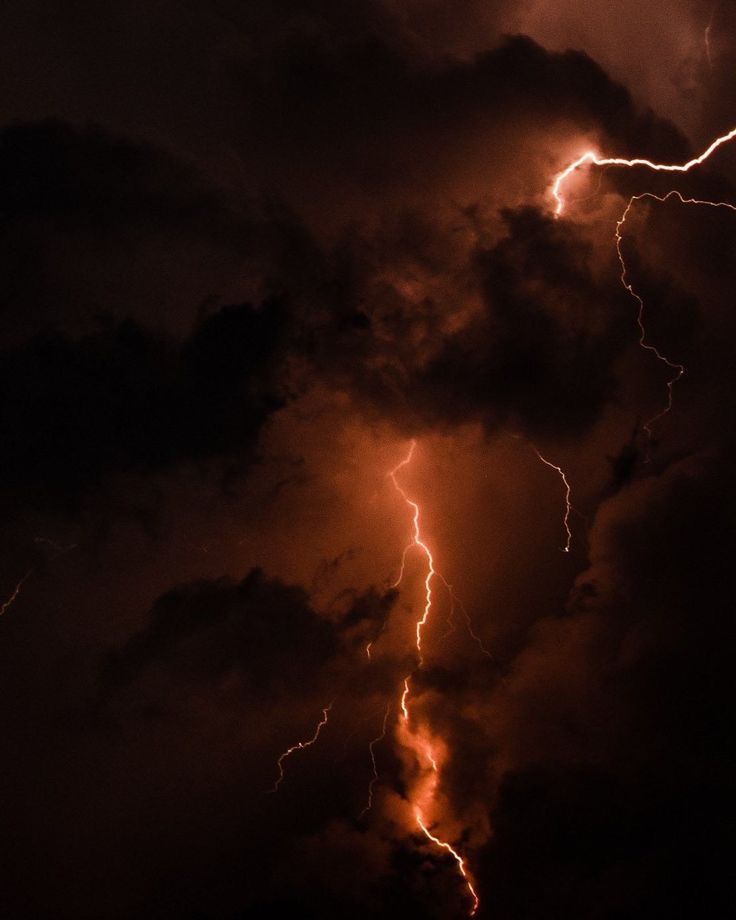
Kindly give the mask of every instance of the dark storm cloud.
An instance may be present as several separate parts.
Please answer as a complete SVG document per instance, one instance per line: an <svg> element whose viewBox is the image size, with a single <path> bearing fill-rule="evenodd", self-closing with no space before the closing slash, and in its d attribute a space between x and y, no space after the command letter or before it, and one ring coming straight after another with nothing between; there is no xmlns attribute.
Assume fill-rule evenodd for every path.
<svg viewBox="0 0 736 920"><path fill-rule="evenodd" d="M484 691L448 685L435 701L435 722L453 709L448 699L462 700L468 721L442 720L455 749L474 752L469 769L447 771L444 786L460 807L469 807L468 788L489 807L491 839L480 855L479 879L493 901L487 915L504 918L556 916L639 917L662 911L680 916L716 911L728 888L727 856L733 843L730 817L735 797L732 757L726 754L736 688L729 659L733 636L732 601L736 590L731 563L733 496L723 492L724 459L709 457L674 463L668 470L633 483L602 504L591 534L591 567L579 576L564 614L540 617L531 629L526 647L505 666L505 678ZM535 885L523 884L532 874Z"/></svg>
<svg viewBox="0 0 736 920"><path fill-rule="evenodd" d="M46 700L38 744L22 740L26 722L16 699L12 719L5 720L10 757L3 767L4 789L12 791L13 801L1 796L5 831L0 856L16 880L4 903L13 916L110 917L253 916L261 904L299 897L305 916L316 915L322 903L350 904L351 898L309 875L314 868L310 839L329 836L321 850L329 861L352 836L354 849L365 853L378 877L366 879L364 899L385 873L381 851L389 848L351 827L327 834L330 824L357 807L370 775L365 746L373 721L357 720L346 684L345 649L340 627L317 616L304 589L252 569L239 583L230 579L204 580L179 587L156 599L142 628L103 659L101 677L86 705L72 708ZM279 792L270 792L278 774L277 757L288 747L311 736L322 708L340 693L318 748L289 760ZM25 884L32 874L38 884Z"/></svg>
<svg viewBox="0 0 736 920"><path fill-rule="evenodd" d="M335 328L316 342L322 373L334 370L337 380L357 393L373 409L417 430L436 425L444 428L478 420L491 432L504 427L536 437L571 437L587 430L598 420L605 406L618 396L617 359L638 340L629 294L621 287L615 251L602 262L586 236L567 221L558 221L530 207L503 212L504 233L492 248L478 248L469 254L466 278L471 278L482 306L455 330L446 329L447 317L456 306L447 291L448 302L424 301L414 309L393 291L371 289L371 276L353 274L353 313L345 312ZM686 317L694 316L694 303L656 278L648 282L645 292L659 303L664 295ZM428 258L437 239L426 235ZM406 257L413 265L419 264L415 256Z"/></svg>
<svg viewBox="0 0 736 920"><path fill-rule="evenodd" d="M229 200L190 161L145 142L127 139L94 126L78 127L52 120L7 126L0 131L0 266L4 278L0 324L6 344L45 329L86 330L99 312L135 318L153 327L185 332L205 300L217 304L218 297L238 289L231 279L258 252L265 234L259 227L259 219L250 202Z"/></svg>
<svg viewBox="0 0 736 920"><path fill-rule="evenodd" d="M308 2L223 3L113 4L12 4L0 68L12 90L3 110L35 120L0 130L0 267L3 277L0 360L0 500L9 522L18 514L69 510L131 475L147 482L220 460L249 469L268 421L278 415L289 450L303 452L289 425L290 400L309 390L342 389L350 412L416 434L474 422L590 450L589 432L622 400L622 363L637 353L632 301L621 288L610 226L602 250L596 228L553 218L538 205L568 138L589 137L614 153L684 161L691 148L673 125L634 105L630 93L582 51L552 52L520 35L462 60L446 56L464 42L443 39L443 22L479 5ZM363 650L393 614L412 616L395 591L347 588L322 605L303 588L255 569L240 581L182 573L137 579L136 560L90 578L87 548L75 553L77 586L55 592L57 570L28 553L35 575L3 624L3 813L8 917L260 917L280 908L307 917L453 917L467 907L453 863L387 808L358 820L372 772L368 746L413 659L392 652L369 664ZM624 245L658 340L685 351L695 381L677 389L678 456L687 458L703 415L718 422L714 463L640 456L639 429L614 464L615 494L591 509L590 566L577 580L565 610L543 605L503 612L517 632L495 656L431 661L413 682L418 708L449 744L440 787L459 819L454 831L483 894L482 915L502 920L707 914L729 875L720 839L732 790L728 748L733 550L730 444L731 310L727 270L733 238L670 234L665 268L649 235L656 218ZM264 541L287 569L302 500L292 477L271 490L289 499ZM407 779L390 729L379 750L381 804L408 811ZM278 796L268 796L279 753L308 737L332 696L337 697L318 747L296 754ZM247 503L205 522L228 543L239 526L257 534L258 514ZM719 333L700 334L709 316L685 275L705 259ZM199 546L199 509L162 540L173 557L184 542ZM311 436L340 463L346 452L339 423L328 431L317 419ZM338 546L313 579L313 594L328 592L335 569L353 558ZM601 176L601 193L641 191L641 176L612 171ZM337 513L329 504L310 517L315 542ZM128 599L125 623L112 622L104 598ZM726 180L711 173L701 187L730 195ZM484 579L504 579L478 545ZM524 550L506 564L526 571ZM33 32L37 54L17 39Z"/></svg>
<svg viewBox="0 0 736 920"><path fill-rule="evenodd" d="M427 412L437 412L444 423L452 423L462 413L481 419L490 430L505 424L535 436L576 434L592 425L615 390L613 363L618 353L630 343L632 335L625 330L626 303L611 271L599 274L591 263L593 254L572 228L528 208L504 213L508 234L494 249L479 253L478 260L485 310L480 318L442 348L440 352L419 375L419 391L428 393ZM580 380L586 380L585 393L580 392Z"/></svg>
<svg viewBox="0 0 736 920"><path fill-rule="evenodd" d="M243 460L254 445L264 420L281 404L277 380L284 321L280 305L271 302L257 309L249 305L229 306L202 320L182 343L148 331L133 321L100 323L99 331L77 338L51 333L40 335L24 345L0 354L0 419L8 438L0 461L7 507L21 501L43 508L45 503L68 507L109 473L153 471L185 461L197 461L237 452Z"/></svg>
<svg viewBox="0 0 736 920"><path fill-rule="evenodd" d="M190 164L149 145L118 138L102 130L47 122L4 129L0 142L2 219L8 284L6 318L11 340L36 325L47 330L2 355L2 423L14 440L2 463L3 478L35 501L74 499L108 472L155 469L251 448L267 415L281 404L285 379L276 387L277 365L288 353L316 355L306 382L335 377L348 389L369 394L380 412L430 425L481 419L490 429L504 423L536 432L580 430L594 422L613 388L611 364L620 342L560 319L560 313L606 298L606 281L594 278L581 243L534 211L506 212L507 238L489 251L468 249L453 266L443 262L441 247L449 229L398 204L395 254L370 235L348 230L334 246L321 245L283 206L258 213L246 199L226 195ZM570 120L595 127L628 151L680 153L684 145L672 127L635 110L627 93L581 53L550 54L526 38L514 38L469 62L422 65L377 39L330 47L315 38L290 40L247 84L255 109L244 117L251 151L267 153L269 163L294 154L324 163L328 148L335 190L358 169L378 193L379 208L392 208L397 180L421 164L396 153L435 139L440 151L456 143L474 118ZM232 274L240 262L243 283L260 292L286 294L292 318L273 304L261 309L231 308L198 323L181 344L147 331L153 311L136 307L138 288L161 283L146 254L168 239L182 258L173 274L170 310L192 315L190 264L191 251L180 242L195 238L197 254L226 250ZM430 352L411 352L414 307L384 277L416 264L433 273L445 290L419 317ZM110 287L113 275L89 291L87 256L60 264L57 249L76 239L72 257L88 246L103 272L111 267L99 241L143 255L144 271ZM461 307L449 295L458 279L485 298L485 314L450 336L439 325ZM94 329L94 311L133 318ZM577 382L586 377L586 400L580 402ZM273 179L269 166L255 174L265 183ZM536 273L536 287L524 281L523 274Z"/></svg>
<svg viewBox="0 0 736 920"><path fill-rule="evenodd" d="M335 630L327 621L319 619L310 608L307 594L300 588L267 579L260 570L253 570L238 584L205 582L176 589L157 600L151 611L149 625L109 658L105 671L105 682L112 687L128 683L150 668L179 672L181 680L210 683L231 672L238 671L247 683L247 694L270 697L274 692L289 695L304 688L305 681L320 674L338 651Z"/></svg>

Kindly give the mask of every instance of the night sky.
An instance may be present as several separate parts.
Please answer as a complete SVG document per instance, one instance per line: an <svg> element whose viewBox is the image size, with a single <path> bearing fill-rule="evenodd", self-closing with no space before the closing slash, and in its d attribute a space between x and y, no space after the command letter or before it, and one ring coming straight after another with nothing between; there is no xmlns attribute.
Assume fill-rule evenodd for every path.
<svg viewBox="0 0 736 920"><path fill-rule="evenodd" d="M729 916L734 893L734 645L736 138L686 172L587 163L566 177L557 216L553 180L582 154L683 165L736 127L736 3L702 0L3 0L0 18L0 912L8 920L266 920L458 920L476 911L478 920L709 920Z"/></svg>

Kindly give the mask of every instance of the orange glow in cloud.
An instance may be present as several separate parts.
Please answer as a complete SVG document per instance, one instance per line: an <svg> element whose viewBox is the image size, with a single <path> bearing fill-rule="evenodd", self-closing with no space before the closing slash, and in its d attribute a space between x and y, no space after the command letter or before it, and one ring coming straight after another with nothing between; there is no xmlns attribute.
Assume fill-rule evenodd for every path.
<svg viewBox="0 0 736 920"><path fill-rule="evenodd" d="M444 756L445 745L437 739L433 739L428 726L413 727L410 709L410 674L404 678L400 704L401 714L398 737L405 749L413 751L421 775L409 794L415 821L424 836L436 846L448 852L454 859L472 902L469 916L474 916L479 906L479 899L468 872L465 859L446 841L430 832L427 812L436 806L441 762ZM421 516L419 504L409 496L397 479L398 473L412 462L417 443L412 440L408 455L388 473L395 489L410 510L412 525L411 542L404 548L399 575L393 587L398 587L403 578L407 554L414 547L418 548L425 557L427 566L424 584L424 605L421 617L416 621L415 632L419 670L423 665L422 632L429 619L432 608L432 580L437 573L434 567L433 555L423 538L420 524Z"/></svg>

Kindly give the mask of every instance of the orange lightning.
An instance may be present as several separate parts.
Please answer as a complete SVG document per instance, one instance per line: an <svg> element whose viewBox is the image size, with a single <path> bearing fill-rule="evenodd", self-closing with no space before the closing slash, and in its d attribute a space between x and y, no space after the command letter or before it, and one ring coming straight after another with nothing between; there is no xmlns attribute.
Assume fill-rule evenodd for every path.
<svg viewBox="0 0 736 920"><path fill-rule="evenodd" d="M412 511L412 540L403 551L402 562L399 575L393 587L398 587L403 577L407 552L414 546L419 548L427 559L427 573L425 579L425 603L422 617L416 622L416 644L419 660L419 667L423 666L422 637L422 629L426 624L431 610L432 600L431 582L435 574L433 558L428 546L422 541L420 526L420 509L418 504L409 497L399 483L396 477L398 472L411 463L416 445L416 441L412 440L409 452L406 458L402 461L388 474L395 488Z"/></svg>
<svg viewBox="0 0 736 920"><path fill-rule="evenodd" d="M275 793L278 789L285 776L284 766L283 765L285 760L294 753L314 745L318 739L323 727L327 724L329 714L334 701L322 709L322 718L317 725L313 735L310 739L296 743L290 747L280 755L277 761L278 775L273 787L268 792Z"/></svg>
<svg viewBox="0 0 736 920"><path fill-rule="evenodd" d="M460 873L465 881L467 888L473 899L473 906L469 913L470 918L475 915L479 906L479 898L474 888L466 868L465 860L453 849L451 845L433 835L424 822L420 811L417 807L415 810L415 817L418 825L426 837L433 843L449 852L456 862Z"/></svg>
<svg viewBox="0 0 736 920"><path fill-rule="evenodd" d="M448 619L448 628L445 637L453 633L455 629L454 616L455 603L459 606L463 614L466 624L467 631L483 655L493 661L493 657L484 645L482 639L478 636L474 630L471 617L461 600L456 594L453 587L444 577L440 572L436 572L437 577L441 580L447 589L451 605L451 610Z"/></svg>
<svg viewBox="0 0 736 920"><path fill-rule="evenodd" d="M650 440L652 436L651 426L671 411L673 402L673 387L685 373L685 366L670 359L648 341L643 319L644 302L629 279L628 271L622 250L622 228L635 202L648 198L662 202L676 196L681 203L705 205L736 210L736 206L726 202L717 202L684 198L679 191L673 190L662 196L647 192L632 196L616 224L615 237L616 250L621 269L620 279L623 286L637 304L637 321L640 347L654 354L656 358L675 373L667 382L667 401L663 409L650 418L643 426ZM615 157L601 157L589 150L571 163L555 177L551 191L556 203L555 216L559 217L564 209L563 186L568 177L582 165L635 167L642 166L654 171L685 173L704 162L719 148L736 138L736 128L716 138L702 153L683 164L673 164L659 163L643 158L628 159Z"/></svg>
<svg viewBox="0 0 736 920"><path fill-rule="evenodd" d="M395 489L411 511L412 529L411 542L404 548L399 575L393 587L398 587L403 578L407 553L412 547L418 547L426 558L427 570L424 583L425 593L425 602L422 615L417 621L415 631L418 660L417 669L422 668L424 661L422 647L422 631L430 616L432 605L432 579L437 574L452 591L445 579L435 571L433 555L422 537L420 522L421 515L418 503L410 498L397 479L397 474L411 463L417 443L413 440L407 456L388 473ZM434 801L439 778L439 766L431 741L423 732L412 732L409 705L411 673L404 678L403 689L400 699L401 723L406 747L422 754L431 770L431 780L421 796L430 803ZM473 903L469 916L474 916L479 906L479 899L468 873L465 861L449 843L440 839L429 831L422 807L414 801L413 810L417 825L427 838L453 856Z"/></svg>
<svg viewBox="0 0 736 920"><path fill-rule="evenodd" d="M23 585L33 572L33 569L29 569L23 577L18 581L9 597L0 606L0 617L14 604L21 592Z"/></svg>
<svg viewBox="0 0 736 920"><path fill-rule="evenodd" d="M369 742L369 752L373 771L373 775L368 788L368 795L366 805L360 813L359 818L362 817L371 810L373 803L373 794L375 786L379 778L378 769L375 754L375 746L385 739L387 731L387 723L391 706L390 701L386 706L383 719L381 733Z"/></svg>
<svg viewBox="0 0 736 920"><path fill-rule="evenodd" d="M538 449L532 444L532 448L541 462L557 472L563 483L565 488L565 512L563 520L563 524L566 534L566 542L565 546L561 548L563 552L569 553L572 539L572 532L569 523L570 515L572 510L571 497L571 487L565 473L560 466L553 463L544 457Z"/></svg>

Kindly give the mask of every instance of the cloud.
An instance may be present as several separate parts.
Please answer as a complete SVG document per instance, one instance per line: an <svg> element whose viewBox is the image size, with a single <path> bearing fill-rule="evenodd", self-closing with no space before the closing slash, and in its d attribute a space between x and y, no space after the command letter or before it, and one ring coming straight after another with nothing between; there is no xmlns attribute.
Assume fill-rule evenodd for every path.
<svg viewBox="0 0 736 920"><path fill-rule="evenodd" d="M260 570L253 570L239 583L205 582L175 589L157 600L151 611L149 624L109 658L105 671L105 682L111 687L128 684L150 670L163 669L185 682L213 684L232 674L239 675L244 693L268 698L276 694L290 695L303 691L306 682L320 676L337 653L337 638L333 627L310 609L307 595L302 589L267 579Z"/></svg>
<svg viewBox="0 0 736 920"><path fill-rule="evenodd" d="M227 307L200 322L183 343L149 332L133 321L102 323L99 331L77 338L47 332L15 350L5 351L0 359L2 429L13 434L0 463L4 483L13 487L5 494L8 504L31 501L35 505L71 506L110 473L158 470L185 461L198 461L237 452L242 461L253 447L264 422L281 403L277 380L283 331L281 307L273 302L257 309L247 304Z"/></svg>

